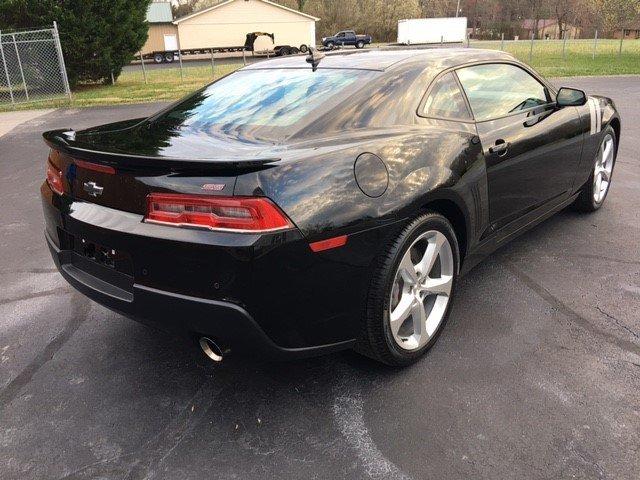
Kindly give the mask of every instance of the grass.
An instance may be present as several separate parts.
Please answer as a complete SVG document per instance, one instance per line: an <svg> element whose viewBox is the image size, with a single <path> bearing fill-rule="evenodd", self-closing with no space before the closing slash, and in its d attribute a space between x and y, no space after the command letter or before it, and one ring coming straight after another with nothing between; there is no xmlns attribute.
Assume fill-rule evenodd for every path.
<svg viewBox="0 0 640 480"><path fill-rule="evenodd" d="M72 98L46 99L13 105L0 105L0 111L46 108L68 107L72 108L94 106L176 100L200 88L213 80L221 77L239 68L241 64L235 63L231 64L216 63L214 76L210 67L193 67L185 66L184 70L182 79L178 68L147 69L147 84L141 70L124 71L114 84L79 85L72 93Z"/></svg>
<svg viewBox="0 0 640 480"><path fill-rule="evenodd" d="M73 92L72 99L48 99L14 105L0 105L0 111L22 109L68 107L80 107L176 100L212 81L239 68L239 63L225 63L218 61L215 66L215 76L209 66L189 67L186 62L182 79L178 68L147 69L147 84L145 84L141 67L123 72L114 85L81 85ZM595 59L593 55L594 40L568 40L564 57L562 40L535 41L530 59L531 43L527 40L513 41L472 41L471 46L475 48L503 49L522 61L530 64L546 77L634 74L640 74L640 40L624 40L621 54L619 40L598 40Z"/></svg>
<svg viewBox="0 0 640 480"><path fill-rule="evenodd" d="M580 76L633 74L640 74L640 40L625 40L620 53L620 40L598 40L594 58L594 40L567 40L565 53L563 57L563 42L559 40L543 40L535 42L531 53L531 42L525 40L504 42L504 50L524 62L529 64L543 75L547 77ZM472 42L471 46L478 48L501 49L501 41L495 41L485 42Z"/></svg>

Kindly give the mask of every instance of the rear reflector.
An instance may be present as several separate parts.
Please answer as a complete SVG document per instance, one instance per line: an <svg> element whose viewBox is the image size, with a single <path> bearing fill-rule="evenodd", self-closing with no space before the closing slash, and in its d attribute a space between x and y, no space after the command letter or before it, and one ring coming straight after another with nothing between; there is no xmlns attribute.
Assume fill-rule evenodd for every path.
<svg viewBox="0 0 640 480"><path fill-rule="evenodd" d="M116 172L115 168L110 166L98 164L75 159L74 162L78 167L88 170L109 174L115 174Z"/></svg>
<svg viewBox="0 0 640 480"><path fill-rule="evenodd" d="M185 226L201 227L213 230L217 230L252 233L274 231L292 228L293 224L279 208L267 198L259 197L220 197L177 194L158 194L154 193L147 196L147 214L144 222L162 224L180 227Z"/></svg>
<svg viewBox="0 0 640 480"><path fill-rule="evenodd" d="M313 252L320 252L326 250L343 246L347 243L347 235L343 235L341 236L335 237L328 239L311 243L309 245Z"/></svg>
<svg viewBox="0 0 640 480"><path fill-rule="evenodd" d="M55 166L49 161L47 163L46 178L47 182L50 187L56 194L61 195L64 193L64 190L62 178L62 172Z"/></svg>

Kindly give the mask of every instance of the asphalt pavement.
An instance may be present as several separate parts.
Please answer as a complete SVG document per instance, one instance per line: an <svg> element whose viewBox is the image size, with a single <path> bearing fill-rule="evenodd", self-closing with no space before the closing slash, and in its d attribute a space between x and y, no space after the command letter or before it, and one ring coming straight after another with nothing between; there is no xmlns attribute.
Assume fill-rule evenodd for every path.
<svg viewBox="0 0 640 480"><path fill-rule="evenodd" d="M3 480L116 478L219 479L518 479L599 478L637 480L640 466L640 163L637 144L640 133L640 77L566 79L561 82L613 97L622 113L622 142L607 204L593 215L561 212L492 255L462 280L450 321L434 349L416 365L401 370L384 367L350 352L291 363L270 363L231 355L221 364L208 364L193 346L139 325L88 300L68 286L55 269L44 242L39 187L43 180L47 149L40 137L43 130L68 127L78 128L150 114L162 107L158 104L54 111L24 122L0 138L0 476Z"/></svg>

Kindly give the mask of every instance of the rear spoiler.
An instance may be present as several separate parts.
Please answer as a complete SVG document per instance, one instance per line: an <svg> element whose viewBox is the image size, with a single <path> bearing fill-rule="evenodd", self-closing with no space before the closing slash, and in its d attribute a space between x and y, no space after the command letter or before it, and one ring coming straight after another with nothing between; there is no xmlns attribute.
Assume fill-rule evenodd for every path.
<svg viewBox="0 0 640 480"><path fill-rule="evenodd" d="M75 131L71 129L62 129L44 132L43 136L45 143L50 147L72 157L118 168L129 169L167 169L183 171L188 170L217 170L233 168L244 168L248 169L262 167L280 161L280 158L223 159L195 159L137 155L123 153L100 151L85 148L75 145Z"/></svg>

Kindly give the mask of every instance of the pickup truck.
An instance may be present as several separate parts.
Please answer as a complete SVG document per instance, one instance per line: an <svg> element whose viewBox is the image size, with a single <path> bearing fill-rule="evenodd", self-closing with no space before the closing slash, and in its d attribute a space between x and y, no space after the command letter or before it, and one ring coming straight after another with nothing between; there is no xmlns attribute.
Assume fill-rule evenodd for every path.
<svg viewBox="0 0 640 480"><path fill-rule="evenodd" d="M332 49L337 46L352 45L359 49L372 42L372 37L369 35L356 35L355 31L351 30L346 30L339 32L333 36L322 38L322 45L328 49Z"/></svg>

